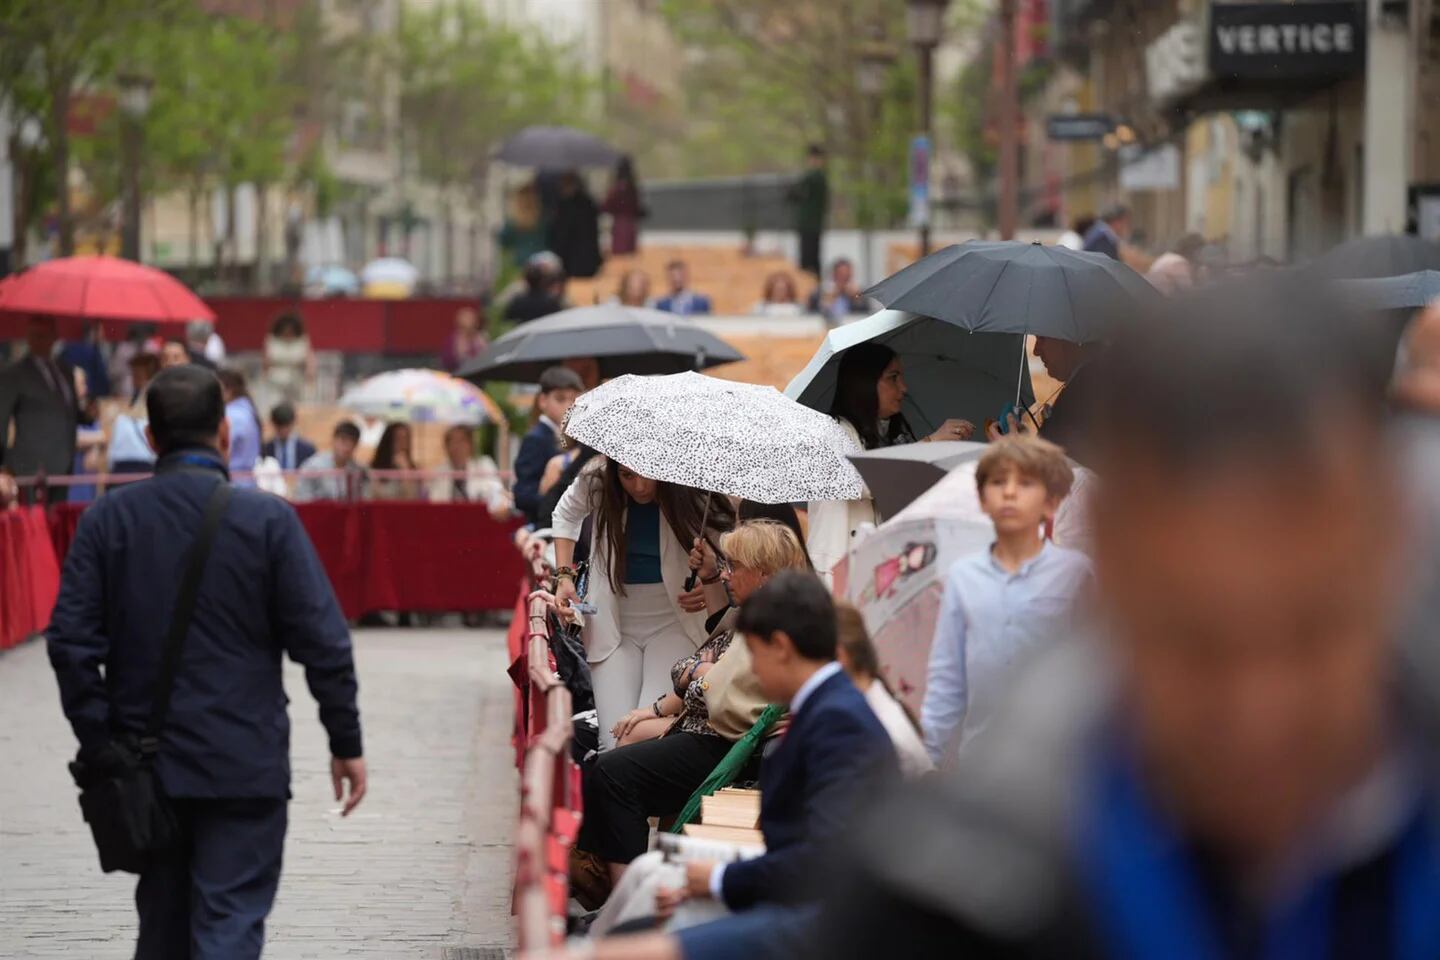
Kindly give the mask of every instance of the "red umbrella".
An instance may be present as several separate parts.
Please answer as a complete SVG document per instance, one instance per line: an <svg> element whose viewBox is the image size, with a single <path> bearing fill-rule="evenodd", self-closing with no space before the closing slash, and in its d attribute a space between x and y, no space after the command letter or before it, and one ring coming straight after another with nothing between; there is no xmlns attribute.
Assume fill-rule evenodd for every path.
<svg viewBox="0 0 1440 960"><path fill-rule="evenodd" d="M214 321L215 313L182 283L163 271L127 260L106 256L77 256L43 262L7 279L0 287L0 312L42 314L99 319L160 322L183 322L199 319Z"/></svg>

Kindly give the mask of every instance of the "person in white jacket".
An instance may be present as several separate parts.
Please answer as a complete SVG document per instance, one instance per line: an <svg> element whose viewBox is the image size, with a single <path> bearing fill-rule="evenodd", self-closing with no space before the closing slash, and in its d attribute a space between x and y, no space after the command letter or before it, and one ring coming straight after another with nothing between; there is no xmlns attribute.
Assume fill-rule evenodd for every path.
<svg viewBox="0 0 1440 960"><path fill-rule="evenodd" d="M901 411L907 391L900 358L889 348L879 343L864 342L848 349L840 361L835 396L829 412L858 444L866 450L917 442L916 436ZM867 488L860 499L848 501L812 501L809 505L808 549L818 574L830 585L832 568L847 555L852 537L861 524L881 522ZM966 441L974 434L974 424L962 419L946 419L934 433L918 441Z"/></svg>
<svg viewBox="0 0 1440 960"><path fill-rule="evenodd" d="M733 526L733 509L727 497L713 496L705 522L706 493L646 478L610 459L596 456L559 500L553 513L557 607L568 608L577 598L576 572L572 565L575 545L586 517L594 518L585 603L594 611L583 616L583 638L591 671L602 750L614 747L613 727L620 718L643 705L650 706L672 689L671 669L676 661L696 650L706 639L704 598L699 588L687 593L685 583L690 574L689 555L706 521L708 539Z"/></svg>

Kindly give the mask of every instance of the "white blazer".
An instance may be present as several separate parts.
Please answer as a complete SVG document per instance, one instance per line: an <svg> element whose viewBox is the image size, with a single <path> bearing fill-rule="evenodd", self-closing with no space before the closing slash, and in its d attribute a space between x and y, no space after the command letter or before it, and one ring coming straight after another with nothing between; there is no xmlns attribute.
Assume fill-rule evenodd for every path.
<svg viewBox="0 0 1440 960"><path fill-rule="evenodd" d="M828 587L832 584L831 571L848 553L854 531L864 523L877 524L878 519L873 498L866 487L860 499L845 501L811 501L808 506L808 518L807 547L816 571ZM845 418L836 418L838 425L860 446L859 432Z"/></svg>
<svg viewBox="0 0 1440 960"><path fill-rule="evenodd" d="M585 600L596 607L596 614L584 616L583 637L589 663L601 663L619 647L621 640L619 605L622 599L613 593L609 580L610 559L607 546L598 535L592 535L587 595ZM678 598L690 573L688 548L681 545L663 514L659 529L662 580L677 619L694 648L699 648L707 638L704 612L686 613L678 605ZM582 472L558 501L553 513L552 530L554 537L572 540L579 538L583 522L598 506L603 478L603 459L598 459Z"/></svg>

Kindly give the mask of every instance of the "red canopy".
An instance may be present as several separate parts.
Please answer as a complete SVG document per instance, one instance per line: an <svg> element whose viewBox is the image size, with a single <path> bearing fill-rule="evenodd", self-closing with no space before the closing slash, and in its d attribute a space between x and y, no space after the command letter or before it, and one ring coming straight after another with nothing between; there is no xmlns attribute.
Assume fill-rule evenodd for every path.
<svg viewBox="0 0 1440 960"><path fill-rule="evenodd" d="M106 256L79 256L43 262L0 283L0 311L117 320L161 322L184 322L200 319L214 321L215 313L182 283L163 271L127 260Z"/></svg>

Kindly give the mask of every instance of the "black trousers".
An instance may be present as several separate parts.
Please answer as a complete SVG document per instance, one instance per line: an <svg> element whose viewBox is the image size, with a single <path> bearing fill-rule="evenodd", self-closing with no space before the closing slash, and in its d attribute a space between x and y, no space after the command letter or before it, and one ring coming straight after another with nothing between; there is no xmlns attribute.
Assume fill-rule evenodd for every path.
<svg viewBox="0 0 1440 960"><path fill-rule="evenodd" d="M584 815L578 846L610 862L628 863L647 851L649 837L648 816L662 817L676 814L734 744L720 736L682 732L601 753L584 772Z"/></svg>
<svg viewBox="0 0 1440 960"><path fill-rule="evenodd" d="M801 270L812 274L819 278L822 273L821 250L821 231L799 231L799 263Z"/></svg>
<svg viewBox="0 0 1440 960"><path fill-rule="evenodd" d="M142 872L135 892L140 925L135 960L259 960L263 946L265 920L272 906L280 878L288 801L283 799L240 799L218 800L179 799L173 801L184 841L171 857Z"/></svg>

